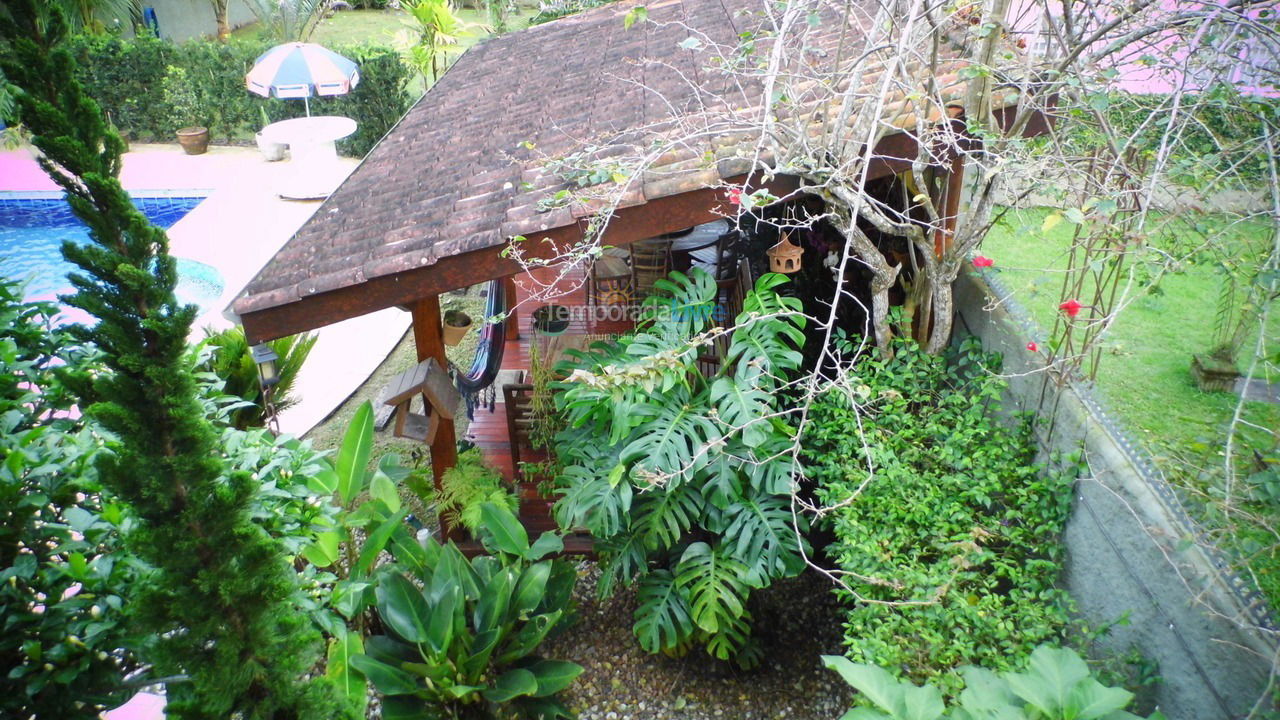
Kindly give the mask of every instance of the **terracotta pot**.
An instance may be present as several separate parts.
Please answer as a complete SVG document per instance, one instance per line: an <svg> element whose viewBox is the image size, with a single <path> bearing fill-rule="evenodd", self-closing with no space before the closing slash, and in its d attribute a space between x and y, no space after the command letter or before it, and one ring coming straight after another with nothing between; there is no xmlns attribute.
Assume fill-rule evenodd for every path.
<svg viewBox="0 0 1280 720"><path fill-rule="evenodd" d="M474 323L468 314L458 311L450 311L445 314L443 325L443 342L448 346L455 346L459 344Z"/></svg>
<svg viewBox="0 0 1280 720"><path fill-rule="evenodd" d="M179 129L176 134L180 143L187 155L198 155L206 152L209 144L209 133L207 128L203 127L190 127Z"/></svg>
<svg viewBox="0 0 1280 720"><path fill-rule="evenodd" d="M1238 373L1237 369L1231 364L1209 356L1193 355L1191 370L1194 378L1200 390L1207 392L1233 392Z"/></svg>

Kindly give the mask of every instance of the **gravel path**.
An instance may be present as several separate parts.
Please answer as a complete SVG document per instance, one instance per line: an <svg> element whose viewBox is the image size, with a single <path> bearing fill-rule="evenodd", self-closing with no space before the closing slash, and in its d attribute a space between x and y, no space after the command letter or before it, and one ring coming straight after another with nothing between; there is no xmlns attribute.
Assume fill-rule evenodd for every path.
<svg viewBox="0 0 1280 720"><path fill-rule="evenodd" d="M836 720L850 707L852 693L836 674L821 667L820 654L840 654L842 610L827 579L813 572L754 593L750 602L756 628L765 645L765 659L761 667L747 673L710 658L700 646L678 659L643 653L631 633L632 614L636 606L634 592L619 592L603 605L596 600L595 587L598 571L593 562L579 564L578 623L540 649L543 656L579 662L586 670L561 697L584 720L762 720L780 718L791 720Z"/></svg>

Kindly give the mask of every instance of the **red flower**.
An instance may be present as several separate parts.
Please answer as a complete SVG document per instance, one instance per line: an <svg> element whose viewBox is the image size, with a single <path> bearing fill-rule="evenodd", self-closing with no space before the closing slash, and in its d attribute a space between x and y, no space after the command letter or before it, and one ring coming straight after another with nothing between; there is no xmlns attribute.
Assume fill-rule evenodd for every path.
<svg viewBox="0 0 1280 720"><path fill-rule="evenodd" d="M734 205L741 205L741 201L742 189L734 187L736 188L730 188L727 192L729 202Z"/></svg>
<svg viewBox="0 0 1280 720"><path fill-rule="evenodd" d="M1060 304L1059 309L1071 318L1075 318L1084 306L1074 299L1072 299Z"/></svg>
<svg viewBox="0 0 1280 720"><path fill-rule="evenodd" d="M1034 353L1038 351L1038 346L1036 342L1032 341L1032 342L1027 343L1026 348L1029 351Z"/></svg>
<svg viewBox="0 0 1280 720"><path fill-rule="evenodd" d="M982 268L994 266L994 259L979 255L973 258L972 263L975 268Z"/></svg>

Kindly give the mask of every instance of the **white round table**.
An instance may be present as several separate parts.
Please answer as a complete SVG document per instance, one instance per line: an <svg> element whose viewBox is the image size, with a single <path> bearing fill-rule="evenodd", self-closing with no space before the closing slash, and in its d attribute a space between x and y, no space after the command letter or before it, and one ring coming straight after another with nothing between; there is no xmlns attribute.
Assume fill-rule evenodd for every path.
<svg viewBox="0 0 1280 720"><path fill-rule="evenodd" d="M318 116L291 119L270 124L262 129L264 140L289 145L291 157L285 179L278 191L282 197L294 199L313 199L327 197L342 180L342 167L338 164L335 142L356 132L357 123L349 118L333 116Z"/></svg>

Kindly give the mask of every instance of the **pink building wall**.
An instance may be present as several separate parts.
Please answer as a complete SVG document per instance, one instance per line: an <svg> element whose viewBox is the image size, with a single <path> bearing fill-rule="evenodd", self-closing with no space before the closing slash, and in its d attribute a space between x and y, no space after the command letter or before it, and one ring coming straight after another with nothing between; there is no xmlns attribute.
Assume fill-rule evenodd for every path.
<svg viewBox="0 0 1280 720"><path fill-rule="evenodd" d="M1165 94L1177 91L1196 92L1223 81L1237 87L1242 93L1275 97L1280 96L1280 45L1274 0L1252 4L1243 11L1228 8L1225 0L1159 0L1097 45L1102 47L1136 28L1163 28L1128 43L1100 63L1098 71L1114 70L1113 89L1142 94ZM1053 29L1062 25L1063 0L1014 0L1005 23L1010 33L1022 40L1033 57L1044 58L1062 54L1053 37ZM1077 26L1098 28L1115 16L1111 11L1117 4L1088 0L1070 4Z"/></svg>

